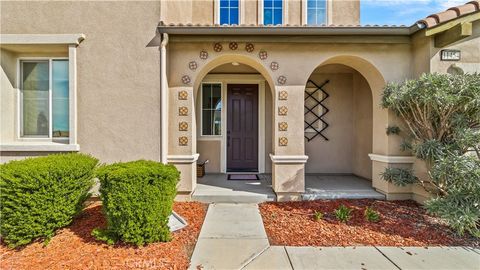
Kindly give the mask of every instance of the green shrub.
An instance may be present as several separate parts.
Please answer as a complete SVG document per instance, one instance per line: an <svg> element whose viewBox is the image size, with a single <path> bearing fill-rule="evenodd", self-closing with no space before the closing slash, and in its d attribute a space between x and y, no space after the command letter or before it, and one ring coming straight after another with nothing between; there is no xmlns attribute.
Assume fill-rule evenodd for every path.
<svg viewBox="0 0 480 270"><path fill-rule="evenodd" d="M3 239L11 248L27 244L36 238L43 237L48 241L54 234L57 229L70 224L74 216L82 210L84 201L90 196L89 191L93 184L94 169L99 160L87 155L72 153L70 154L58 154L41 157L9 162L0 166L0 221L0 232Z"/></svg>
<svg viewBox="0 0 480 270"><path fill-rule="evenodd" d="M407 184L417 184L430 194L431 198L426 201L426 207L429 212L442 218L460 234L467 232L480 238L480 82L480 73L461 75L437 74L425 74L415 80L408 80L402 83L389 83L385 88L382 99L382 106L390 110L400 117L404 124L402 128L402 136L405 140L400 149L411 152L415 157L424 161L429 177L425 179L415 178L413 170L395 169L388 168L382 176L385 180L401 186Z"/></svg>
<svg viewBox="0 0 480 270"><path fill-rule="evenodd" d="M96 172L101 184L100 190L103 207L107 220L107 228L101 230L96 228L92 233L97 239L105 241L109 244L113 244L118 241L140 245L147 243L162 241L169 241L171 237L168 225L168 218L172 211L173 200L176 194L176 185L179 180L180 172L172 165L164 165L159 162L141 160L125 163L118 163L101 167Z"/></svg>
<svg viewBox="0 0 480 270"><path fill-rule="evenodd" d="M378 222L380 219L380 215L377 211L370 207L367 207L364 212L364 216L367 221L372 222Z"/></svg>
<svg viewBox="0 0 480 270"><path fill-rule="evenodd" d="M351 215L352 209L349 208L344 205L340 205L336 210L334 210L335 217L341 222L345 223L349 221L351 217Z"/></svg>
<svg viewBox="0 0 480 270"><path fill-rule="evenodd" d="M314 213L314 220L317 221L321 220L323 218L324 214L322 212L316 211Z"/></svg>
<svg viewBox="0 0 480 270"><path fill-rule="evenodd" d="M399 168L386 168L384 172L380 173L381 178L386 181L390 183L393 183L398 186L407 186L405 185L416 183L416 182L418 178L413 174L413 170L409 169Z"/></svg>

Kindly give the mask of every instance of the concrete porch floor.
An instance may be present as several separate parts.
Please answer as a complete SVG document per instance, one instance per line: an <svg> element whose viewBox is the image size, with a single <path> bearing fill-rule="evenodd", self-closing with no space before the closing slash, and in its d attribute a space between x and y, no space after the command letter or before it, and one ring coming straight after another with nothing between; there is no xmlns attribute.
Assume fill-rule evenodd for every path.
<svg viewBox="0 0 480 270"><path fill-rule="evenodd" d="M276 200L276 196L271 186L271 175L267 174L259 174L260 180L227 180L227 174L208 174L197 180L197 186L192 196L192 200L208 203L257 203ZM386 197L372 188L370 181L351 175L305 175L305 192L302 196L302 200L333 199L378 199L382 200Z"/></svg>
<svg viewBox="0 0 480 270"><path fill-rule="evenodd" d="M208 203L257 203L276 200L276 196L271 186L271 175L259 174L260 180L227 180L228 174L206 174L205 176L197 179L197 186L192 196L192 200Z"/></svg>

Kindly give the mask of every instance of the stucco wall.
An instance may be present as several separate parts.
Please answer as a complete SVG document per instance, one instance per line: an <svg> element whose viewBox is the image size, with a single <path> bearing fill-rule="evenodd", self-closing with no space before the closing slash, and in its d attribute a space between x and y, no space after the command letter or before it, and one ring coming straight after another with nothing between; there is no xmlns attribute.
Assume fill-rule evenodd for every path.
<svg viewBox="0 0 480 270"><path fill-rule="evenodd" d="M79 1L44 2L40 1L30 2L18 2L2 2L0 17L1 33L22 34L42 34L83 33L87 37L77 48L78 99L78 140L82 152L91 153L103 162L123 161L143 158L155 160L160 160L160 149L159 52L157 47L145 48L155 33L155 27L158 23L160 14L160 1L111 2ZM2 69L8 69L7 74L11 71L12 67L2 61ZM11 154L3 152L3 158ZM10 119L11 115L1 115ZM5 90L2 86L2 95Z"/></svg>
<svg viewBox="0 0 480 270"><path fill-rule="evenodd" d="M0 17L1 32L14 34L67 33L82 33L87 36L77 49L78 97L78 140L82 152L91 153L103 162L123 161L142 158L160 160L160 139L159 124L160 120L159 101L159 55L158 48L145 48L146 45L154 35L160 12L159 1L109 2L76 1L72 2L48 2L2 2ZM12 68L2 63L2 68Z"/></svg>
<svg viewBox="0 0 480 270"><path fill-rule="evenodd" d="M341 174L354 174L371 179L371 162L368 155L372 150L372 97L370 88L364 78L354 70L342 65L328 65L317 69L310 77L315 83L320 84L327 80L331 81L323 88L330 96L323 102L329 111L324 118L329 125L324 134L329 140L318 137L309 142L305 141L305 153L309 158L306 165L306 173Z"/></svg>
<svg viewBox="0 0 480 270"><path fill-rule="evenodd" d="M360 25L360 0L333 0L331 7L331 23L335 25Z"/></svg>
<svg viewBox="0 0 480 270"><path fill-rule="evenodd" d="M162 11L160 19L166 23L185 23L202 24L214 24L218 22L218 1L212 0L184 0L180 1L162 1ZM360 24L360 0L329 0L327 6L328 21L327 24L344 25L356 25ZM305 8L306 0L284 0L284 24L297 25L306 24ZM264 24L261 20L263 11L259 9L259 0L241 0L240 7L240 14L239 19L241 24Z"/></svg>
<svg viewBox="0 0 480 270"><path fill-rule="evenodd" d="M372 98L372 94L369 86L364 77L357 72L353 72L353 98L354 102L353 111L353 128L354 132L353 139L354 150L353 154L352 169L353 174L360 176L367 179L372 179L372 163L368 155L368 154L372 153L373 134L373 125L372 121L373 117L372 113L373 109Z"/></svg>
<svg viewBox="0 0 480 270"><path fill-rule="evenodd" d="M450 66L454 65L461 68L466 72L480 72L480 20L473 23L473 32L471 36L443 48L436 48L432 46L431 51L431 61L430 59L431 72L447 73ZM440 55L442 49L455 49L461 51L461 60L453 62L447 61L441 61Z"/></svg>
<svg viewBox="0 0 480 270"><path fill-rule="evenodd" d="M11 141L13 141L16 135L16 129L15 120L17 116L16 103L16 54L12 52L4 50L0 50L0 62L1 66L0 71L0 84L1 88L0 95L0 111L2 112L0 115L0 143Z"/></svg>

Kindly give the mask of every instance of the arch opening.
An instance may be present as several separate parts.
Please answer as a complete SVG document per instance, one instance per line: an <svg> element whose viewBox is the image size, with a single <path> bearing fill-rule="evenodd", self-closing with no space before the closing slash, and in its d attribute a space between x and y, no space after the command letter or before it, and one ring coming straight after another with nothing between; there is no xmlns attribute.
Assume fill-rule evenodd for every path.
<svg viewBox="0 0 480 270"><path fill-rule="evenodd" d="M206 173L224 173L240 171L249 171L257 173L271 173L271 162L268 154L272 152L274 85L269 73L262 64L247 56L239 55L223 55L209 61L197 75L194 84L196 136L197 151L200 155L199 162L209 161L205 167ZM234 92L240 98L232 100ZM236 102L241 104L238 108L234 108ZM232 125L237 122L240 126ZM240 130L246 130L243 134Z"/></svg>
<svg viewBox="0 0 480 270"><path fill-rule="evenodd" d="M368 154L373 153L376 140L374 133L379 122L375 115L375 111L380 109L378 103L384 84L383 77L372 64L362 58L347 56L340 56L329 59L317 67L306 80L305 86L305 92L312 92L319 86L325 84L322 88L325 92L317 91L316 101L306 94L305 105L308 109L314 107L313 112L306 109L305 121L306 125L306 135L317 130L323 130L321 136L317 136L312 141L305 140L305 154L310 157L305 168L306 174L347 174L371 180L372 176L372 163ZM322 101L320 106L317 101Z"/></svg>

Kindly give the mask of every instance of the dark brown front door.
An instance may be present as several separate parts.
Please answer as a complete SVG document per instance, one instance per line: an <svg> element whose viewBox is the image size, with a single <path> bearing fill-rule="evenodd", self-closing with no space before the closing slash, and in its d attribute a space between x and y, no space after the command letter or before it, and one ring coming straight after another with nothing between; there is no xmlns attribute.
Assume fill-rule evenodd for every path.
<svg viewBox="0 0 480 270"><path fill-rule="evenodd" d="M227 171L258 171L258 85L244 84L229 84L227 88L228 89L227 126Z"/></svg>

